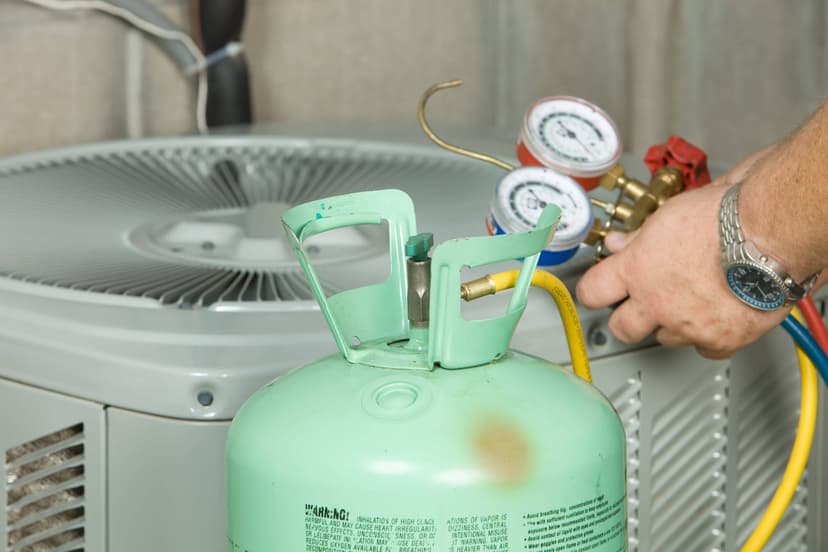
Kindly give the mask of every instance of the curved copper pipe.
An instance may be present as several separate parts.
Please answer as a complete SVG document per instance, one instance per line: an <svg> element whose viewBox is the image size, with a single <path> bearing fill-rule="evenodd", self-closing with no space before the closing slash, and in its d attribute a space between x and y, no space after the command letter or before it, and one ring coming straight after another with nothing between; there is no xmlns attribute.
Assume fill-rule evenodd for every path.
<svg viewBox="0 0 828 552"><path fill-rule="evenodd" d="M457 87L463 84L463 80L453 80L432 85L421 96L418 106L418 119L421 127L428 138L441 147L455 153L493 164L505 170L509 171L514 170L514 166L504 162L489 155L476 152L447 143L432 131L425 116L425 106L429 98L435 93L443 89Z"/></svg>

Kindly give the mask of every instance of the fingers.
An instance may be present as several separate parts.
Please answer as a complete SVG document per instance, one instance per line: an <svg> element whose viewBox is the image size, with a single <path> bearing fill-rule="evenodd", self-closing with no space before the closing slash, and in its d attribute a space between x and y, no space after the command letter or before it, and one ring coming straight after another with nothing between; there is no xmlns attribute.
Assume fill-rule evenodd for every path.
<svg viewBox="0 0 828 552"><path fill-rule="evenodd" d="M610 331L619 341L629 344L640 342L653 333L658 327L658 323L645 306L635 299L631 298L618 307L610 317L608 323L608 327Z"/></svg>
<svg viewBox="0 0 828 552"><path fill-rule="evenodd" d="M723 360L728 358L732 356L736 352L729 350L711 349L697 346L696 349L699 354L704 357L708 359L715 360Z"/></svg>
<svg viewBox="0 0 828 552"><path fill-rule="evenodd" d="M667 347L676 348L693 345L693 341L682 334L665 328L661 328L656 331L655 336L658 342ZM737 348L718 348L708 345L696 345L695 348L700 355L708 359L715 360L723 360L728 358L735 354Z"/></svg>
<svg viewBox="0 0 828 552"><path fill-rule="evenodd" d="M690 342L684 335L666 328L659 328L655 334L656 340L664 346L672 348L677 348L686 346L690 344Z"/></svg>
<svg viewBox="0 0 828 552"><path fill-rule="evenodd" d="M622 262L621 256L610 256L586 272L579 281L576 288L576 295L580 303L589 308L603 308L623 300L629 295L621 270Z"/></svg>

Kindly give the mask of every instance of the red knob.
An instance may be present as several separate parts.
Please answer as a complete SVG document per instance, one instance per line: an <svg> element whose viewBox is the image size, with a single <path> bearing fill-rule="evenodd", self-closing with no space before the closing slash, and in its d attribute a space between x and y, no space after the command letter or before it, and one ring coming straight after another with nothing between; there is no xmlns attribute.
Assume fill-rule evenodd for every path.
<svg viewBox="0 0 828 552"><path fill-rule="evenodd" d="M706 162L708 157L704 151L678 136L670 136L665 144L651 146L644 157L644 162L650 170L651 174L668 165L673 166L681 170L685 188L697 188L708 184L711 180Z"/></svg>

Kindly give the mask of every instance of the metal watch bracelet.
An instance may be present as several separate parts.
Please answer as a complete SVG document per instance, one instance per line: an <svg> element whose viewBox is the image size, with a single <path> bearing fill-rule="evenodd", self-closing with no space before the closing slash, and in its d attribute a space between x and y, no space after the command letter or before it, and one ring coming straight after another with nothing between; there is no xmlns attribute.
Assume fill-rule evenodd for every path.
<svg viewBox="0 0 828 552"><path fill-rule="evenodd" d="M739 217L738 200L741 187L741 183L737 183L726 192L722 199L719 215L719 229L722 267L726 270L732 263L748 263L769 269L786 289L787 293L786 303L793 304L803 297L809 292L820 273L816 273L807 278L801 283L796 282L777 261L758 251L752 243L746 241L743 235ZM758 258L752 258L746 249L748 245L753 249Z"/></svg>

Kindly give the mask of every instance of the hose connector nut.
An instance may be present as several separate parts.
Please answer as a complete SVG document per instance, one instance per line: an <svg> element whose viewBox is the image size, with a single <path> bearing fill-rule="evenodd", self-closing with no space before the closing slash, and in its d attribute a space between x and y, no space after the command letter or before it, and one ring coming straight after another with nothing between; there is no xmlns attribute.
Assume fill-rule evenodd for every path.
<svg viewBox="0 0 828 552"><path fill-rule="evenodd" d="M493 295L496 291L496 285L494 280L488 274L487 276L466 282L461 284L461 298L466 301L470 301L487 295Z"/></svg>

